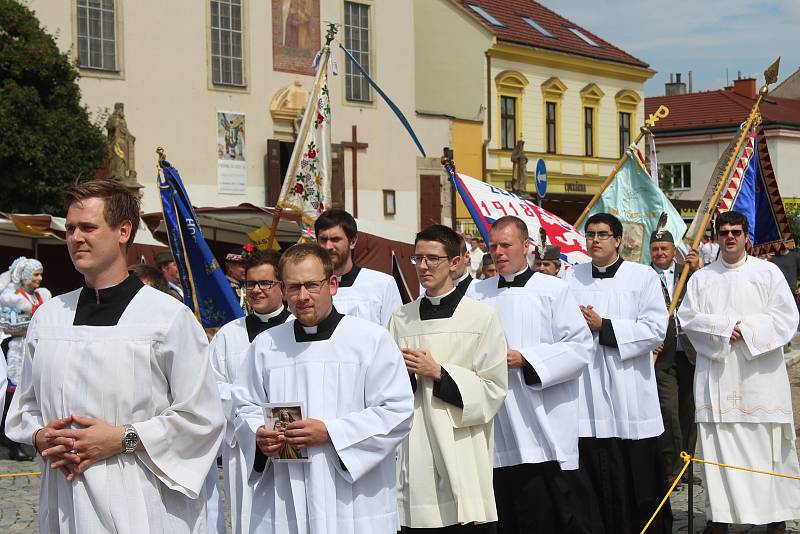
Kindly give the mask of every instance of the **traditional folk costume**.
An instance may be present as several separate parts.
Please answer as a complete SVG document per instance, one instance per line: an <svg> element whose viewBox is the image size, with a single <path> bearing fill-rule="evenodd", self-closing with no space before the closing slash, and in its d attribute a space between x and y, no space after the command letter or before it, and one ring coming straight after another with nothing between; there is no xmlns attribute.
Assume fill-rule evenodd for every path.
<svg viewBox="0 0 800 534"><path fill-rule="evenodd" d="M7 426L11 438L30 445L34 432L52 420L75 414L98 418L113 426L133 424L145 451L119 454L93 465L75 481L69 482L59 470L43 469L38 515L41 532L142 534L167 532L180 533L206 532L203 481L216 456L222 437L224 420L218 395L208 365L207 339L205 333L188 308L170 296L141 283L134 275L118 285L97 291L86 287L52 299L39 308L28 329L22 378L12 404Z"/></svg>
<svg viewBox="0 0 800 534"><path fill-rule="evenodd" d="M603 318L601 331L593 333L595 354L581 377L580 402L581 469L588 474L600 503L607 529L614 532L640 532L668 489L658 438L664 431L651 352L664 341L668 319L666 306L658 275L648 266L625 261L620 257L614 264L604 268L588 263L575 266L567 271L567 280L573 297L580 305L591 306ZM671 511L667 504L650 528L654 532L671 532Z"/></svg>
<svg viewBox="0 0 800 534"><path fill-rule="evenodd" d="M495 418L494 487L498 510L500 532L591 532L595 517L589 518L596 510L586 484L581 486L578 477L564 476L565 471L578 469L578 379L591 355L591 334L565 283L552 277L526 269L512 276L501 276L472 283L466 295L493 306L500 318L509 348L519 351L525 360L525 367L508 370L508 395Z"/></svg>
<svg viewBox="0 0 800 534"><path fill-rule="evenodd" d="M506 344L499 318L491 307L467 298L455 287L446 295L435 297L425 296L402 307L394 313L388 329L401 348L427 349L442 368L441 381L410 375L415 392L414 421L411 432L400 448L398 465L399 512L402 531L408 533L451 526L447 531L470 532L494 532L494 525L484 525L498 520L492 486L493 418L503 402L507 387Z"/></svg>
<svg viewBox="0 0 800 534"><path fill-rule="evenodd" d="M268 314L253 313L245 317L237 319L223 326L214 337L210 344L211 368L216 379L227 423L222 448L223 468L227 502L229 506L233 534L248 533L252 498L252 488L248 483L249 474L247 470L245 457L234 435L234 416L231 389L252 342L259 333L284 323L292 314L282 305L278 310ZM214 465L211 472L215 478L217 473Z"/></svg>
<svg viewBox="0 0 800 534"><path fill-rule="evenodd" d="M314 327L305 327L295 320L275 327L255 339L232 390L236 438L243 452L254 488L250 528L253 533L320 534L354 534L393 533L397 530L396 449L410 429L413 412L413 393L400 351L385 329L362 319L342 315L333 308L329 316ZM266 423L261 405L268 403L291 403L304 402L303 417L323 420L331 442L307 449L310 462L275 462L261 454L256 445L255 432Z"/></svg>
<svg viewBox="0 0 800 534"><path fill-rule="evenodd" d="M394 311L402 305L402 300L394 278L384 273L354 265L350 271L340 277L338 292L333 297L333 302L339 312L343 314L358 317L386 327Z"/></svg>
<svg viewBox="0 0 800 534"><path fill-rule="evenodd" d="M796 476L800 475L796 450L791 395L782 347L793 337L798 325L798 312L792 295L780 270L769 262L746 255L743 260L735 264L726 264L721 258L692 275L678 317L697 351L697 368L694 385L698 434L698 456L705 460ZM800 482L793 480L729 469L703 464L701 468L706 494L706 516L714 522L760 524L783 521L800 517ZM743 339L732 343L729 338L738 322Z"/></svg>

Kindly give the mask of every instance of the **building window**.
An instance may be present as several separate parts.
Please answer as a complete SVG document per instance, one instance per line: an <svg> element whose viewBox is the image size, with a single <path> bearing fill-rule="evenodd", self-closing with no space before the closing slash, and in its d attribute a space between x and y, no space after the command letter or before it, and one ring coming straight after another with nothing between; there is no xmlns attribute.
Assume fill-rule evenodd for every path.
<svg viewBox="0 0 800 534"><path fill-rule="evenodd" d="M659 173L663 179L670 179L672 186L672 188L676 190L681 189L691 189L691 167L690 163L673 163L659 165Z"/></svg>
<svg viewBox="0 0 800 534"><path fill-rule="evenodd" d="M623 112L619 112L619 135L620 157L622 157L631 143L631 132L630 128L631 118L631 113Z"/></svg>
<svg viewBox="0 0 800 534"><path fill-rule="evenodd" d="M584 132L585 156L594 156L594 107L584 107Z"/></svg>
<svg viewBox="0 0 800 534"><path fill-rule="evenodd" d="M501 141L503 149L513 149L516 141L516 103L517 99L513 97L501 96L500 100L501 106Z"/></svg>
<svg viewBox="0 0 800 534"><path fill-rule="evenodd" d="M117 71L116 56L115 5L114 0L77 0L77 36L79 67L86 68L113 71Z"/></svg>
<svg viewBox="0 0 800 534"><path fill-rule="evenodd" d="M242 0L211 0L211 21L212 83L220 85L244 86L243 57L242 4Z"/></svg>
<svg viewBox="0 0 800 534"><path fill-rule="evenodd" d="M557 104L554 102L546 102L546 153L557 153Z"/></svg>
<svg viewBox="0 0 800 534"><path fill-rule="evenodd" d="M369 5L344 1L344 41L345 46L367 73L371 73L370 62L370 56ZM346 99L350 101L372 102L371 88L366 80L349 61L345 61Z"/></svg>
<svg viewBox="0 0 800 534"><path fill-rule="evenodd" d="M383 208L384 216L390 216L396 214L396 190L383 190Z"/></svg>

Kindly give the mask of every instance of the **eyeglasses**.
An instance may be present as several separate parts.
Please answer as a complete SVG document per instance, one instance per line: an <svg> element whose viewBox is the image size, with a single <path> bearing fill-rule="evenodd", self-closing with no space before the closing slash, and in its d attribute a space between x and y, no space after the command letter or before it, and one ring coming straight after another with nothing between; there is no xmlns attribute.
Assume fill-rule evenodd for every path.
<svg viewBox="0 0 800 534"><path fill-rule="evenodd" d="M414 255L410 256L411 265L421 265L423 260L427 263L428 267L434 268L439 265L442 261L451 259L451 256L425 255Z"/></svg>
<svg viewBox="0 0 800 534"><path fill-rule="evenodd" d="M725 237L729 235L736 237L740 237L743 233L743 229L729 229L727 230L720 230L718 231L718 235L722 237Z"/></svg>
<svg viewBox="0 0 800 534"><path fill-rule="evenodd" d="M305 288L308 293L313 294L319 294L322 288L329 280L327 278L317 281L309 281L301 283L283 284L286 294L296 294L300 292L301 288Z"/></svg>
<svg viewBox="0 0 800 534"><path fill-rule="evenodd" d="M258 287L264 291L268 291L279 284L281 282L274 280L248 280L244 282L244 287L248 290L252 290Z"/></svg>
<svg viewBox="0 0 800 534"><path fill-rule="evenodd" d="M614 236L613 234L608 232L603 231L599 232L588 231L585 232L585 236L588 241L597 240L601 241L605 241Z"/></svg>

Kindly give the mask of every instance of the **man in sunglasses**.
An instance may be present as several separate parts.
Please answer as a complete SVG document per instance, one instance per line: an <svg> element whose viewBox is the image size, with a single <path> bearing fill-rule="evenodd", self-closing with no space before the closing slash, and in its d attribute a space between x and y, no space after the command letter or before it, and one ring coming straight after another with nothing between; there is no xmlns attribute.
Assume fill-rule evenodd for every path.
<svg viewBox="0 0 800 534"><path fill-rule="evenodd" d="M222 450L223 464L227 500L234 534L248 533L252 498L252 487L248 485L249 474L246 469L246 459L234 435L234 418L231 394L231 389L252 342L262 332L286 322L292 316L283 303L283 296L277 274L280 256L273 250L251 252L243 258L245 271L244 284L247 301L252 312L223 326L214 337L210 344L211 366L219 389L227 424ZM216 482L217 470L215 465L210 474Z"/></svg>
<svg viewBox="0 0 800 534"><path fill-rule="evenodd" d="M742 214L731 210L719 215L715 223L720 250L719 259L692 275L678 315L682 326L697 351L695 386L696 419L698 424L698 456L705 460L796 476L800 475L794 437L792 402L783 349L798 327L798 313L793 297L779 269L769 262L746 254L750 221ZM707 533L726 533L730 523L768 524L767 533L785 532L785 521L800 517L800 484L795 480L702 464L701 468L706 494Z"/></svg>
<svg viewBox="0 0 800 534"><path fill-rule="evenodd" d="M586 244L593 261L575 266L567 271L567 282L594 339L592 359L581 377L579 426L581 469L588 474L600 503L606 527L621 533L639 533L663 497L668 487L658 438L664 431L651 352L663 342L667 327L667 309L657 274L651 267L623 260L619 253L623 232L622 223L612 214L598 213L588 218L585 227ZM668 502L649 529L655 533L671 533L672 514Z"/></svg>
<svg viewBox="0 0 800 534"><path fill-rule="evenodd" d="M295 319L255 337L232 390L236 438L243 450L250 482L254 485L250 524L250 532L326 534L330 532L367 533L394 533L398 525L396 486L396 450L411 428L414 405L412 389L401 352L385 328L361 318L341 314L332 304L339 285L330 256L321 246L309 243L293 245L282 256L277 270L288 306ZM303 405L302 418L289 423L285 433L266 426L262 405L269 403ZM307 453L308 462L276 461L286 444Z"/></svg>

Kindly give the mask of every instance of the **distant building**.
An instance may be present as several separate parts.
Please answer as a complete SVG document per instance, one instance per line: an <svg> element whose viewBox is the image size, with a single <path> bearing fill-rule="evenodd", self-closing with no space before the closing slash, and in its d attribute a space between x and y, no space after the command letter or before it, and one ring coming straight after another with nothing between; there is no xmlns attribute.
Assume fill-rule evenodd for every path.
<svg viewBox="0 0 800 534"><path fill-rule="evenodd" d="M757 94L756 80L751 78L734 80L733 86L718 90L692 93L681 93L670 96L648 97L645 101L645 113L652 113L662 104L670 109L668 118L660 120L653 130L656 136L657 154L660 167L669 171L673 179L673 195L685 218L693 217L717 162L730 141L738 131L740 125L748 116L755 102ZM760 107L767 144L780 191L786 204L797 204L800 200L800 100L777 97L774 92L762 100Z"/></svg>
<svg viewBox="0 0 800 534"><path fill-rule="evenodd" d="M512 169L511 154L516 142L523 138L528 159L528 192L536 191L532 178L537 158L544 158L548 171L548 189L544 207L572 222L616 164L622 152L637 135L645 117L643 86L655 73L648 64L533 0L414 0L416 110L420 116L438 116L450 119L454 157L459 171L502 187L510 187ZM460 204L457 219L464 229L470 227L470 216Z"/></svg>
<svg viewBox="0 0 800 534"><path fill-rule="evenodd" d="M364 0L32 0L27 3L59 46L78 63L83 101L95 117L118 102L124 103L128 127L136 138L136 165L139 180L144 186L144 210L160 211L155 178L157 146L165 146L169 161L179 169L195 206L275 205L314 75L312 62L324 40L323 20L342 23L333 50L339 69L339 76L330 75L334 169L334 203L353 211L353 152L346 146L357 132L357 142L369 144L356 152L358 216L372 232L408 242L420 226L421 175L444 177L439 160L441 148L450 144L449 124L443 120L415 115L414 14L411 2ZM405 113L431 157L423 159L393 113L345 58L337 43L347 47ZM233 174L221 178L219 161L244 161ZM224 136L225 123L232 135Z"/></svg>

